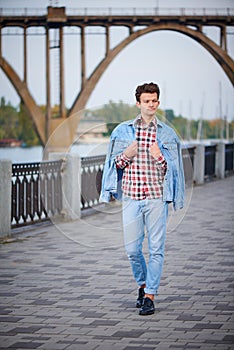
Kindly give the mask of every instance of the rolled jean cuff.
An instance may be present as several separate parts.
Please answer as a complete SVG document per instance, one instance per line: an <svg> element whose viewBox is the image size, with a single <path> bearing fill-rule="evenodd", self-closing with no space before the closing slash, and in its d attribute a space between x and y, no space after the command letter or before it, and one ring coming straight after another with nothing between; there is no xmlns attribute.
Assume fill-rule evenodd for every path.
<svg viewBox="0 0 234 350"><path fill-rule="evenodd" d="M140 287L142 286L145 285L145 280L144 282L140 283L142 282L137 282L139 288Z"/></svg>
<svg viewBox="0 0 234 350"><path fill-rule="evenodd" d="M157 295L157 291L153 290L154 289L144 288L145 294Z"/></svg>

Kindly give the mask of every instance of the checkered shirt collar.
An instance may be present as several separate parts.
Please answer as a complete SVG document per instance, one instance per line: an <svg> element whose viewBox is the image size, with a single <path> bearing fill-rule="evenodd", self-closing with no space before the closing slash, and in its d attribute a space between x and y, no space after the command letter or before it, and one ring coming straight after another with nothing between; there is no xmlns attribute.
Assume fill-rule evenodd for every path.
<svg viewBox="0 0 234 350"><path fill-rule="evenodd" d="M129 126L131 124L136 128L138 126L144 125L144 122L142 117L140 113L130 124L129 122ZM157 118L155 117L151 122L149 125L150 126L155 126L155 129L159 123L159 126L160 124L160 122L158 122Z"/></svg>

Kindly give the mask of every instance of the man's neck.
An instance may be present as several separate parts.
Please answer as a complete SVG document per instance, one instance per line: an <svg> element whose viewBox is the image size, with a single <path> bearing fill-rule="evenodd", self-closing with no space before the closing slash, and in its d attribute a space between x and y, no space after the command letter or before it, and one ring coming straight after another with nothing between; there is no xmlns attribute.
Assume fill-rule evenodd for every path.
<svg viewBox="0 0 234 350"><path fill-rule="evenodd" d="M149 122L151 122L155 119L155 115L151 116L143 115L141 113L142 118L145 124L146 122L147 125L151 123Z"/></svg>

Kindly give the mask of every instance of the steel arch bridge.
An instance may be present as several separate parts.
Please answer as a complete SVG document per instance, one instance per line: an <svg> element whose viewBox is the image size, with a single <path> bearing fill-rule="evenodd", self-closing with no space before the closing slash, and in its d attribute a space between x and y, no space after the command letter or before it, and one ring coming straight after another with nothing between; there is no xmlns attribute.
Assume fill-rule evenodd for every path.
<svg viewBox="0 0 234 350"><path fill-rule="evenodd" d="M216 60L220 65L234 86L234 61L227 52L227 27L234 26L234 9L157 9L96 9L97 13L92 14L90 9L77 9L70 11L64 7L49 7L45 10L41 10L39 15L28 14L28 10L17 10L17 14L4 13L4 9L0 9L0 67L11 82L27 109L29 114L33 120L38 134L43 145L52 137L51 145L59 148L62 139L63 146L72 144L77 129L77 120L67 124L66 135L61 135L57 138L51 136L54 132L64 121L84 108L93 90L104 72L119 53L134 40L150 32L165 30L175 31L188 36L204 47ZM33 98L27 83L27 28L32 27L45 27L46 45L46 110L45 115ZM64 27L80 27L81 45L80 51L81 59L81 87L70 110L66 113L64 94ZM2 30L6 27L23 27L24 45L24 78L20 79L16 71L2 54ZM50 76L51 68L49 34L51 29L58 29L59 33L59 44L58 42L60 61L59 67L60 89L60 117L55 119L51 118L51 85ZM86 76L85 28L92 27L105 27L105 56L95 68L89 77ZM129 28L129 35L111 50L110 48L110 29L114 26L120 26ZM219 45L205 35L203 31L204 26L214 26L220 29L220 41ZM128 14L119 14L123 11ZM140 26L144 29L135 29Z"/></svg>

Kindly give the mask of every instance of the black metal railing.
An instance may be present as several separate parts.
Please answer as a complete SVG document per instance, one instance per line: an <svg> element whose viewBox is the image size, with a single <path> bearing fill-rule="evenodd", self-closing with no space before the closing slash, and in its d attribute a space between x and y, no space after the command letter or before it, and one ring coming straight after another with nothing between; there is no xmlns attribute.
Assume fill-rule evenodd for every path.
<svg viewBox="0 0 234 350"><path fill-rule="evenodd" d="M101 189L101 184L104 164L106 156L104 155L99 156L94 156L82 158L81 159L81 210L93 207L99 204L99 197Z"/></svg>
<svg viewBox="0 0 234 350"><path fill-rule="evenodd" d="M234 143L230 144L226 144L225 147L225 175L232 174L234 171Z"/></svg>
<svg viewBox="0 0 234 350"><path fill-rule="evenodd" d="M62 166L62 160L57 161L37 163L30 163L12 164L12 197L11 220L12 227L16 227L23 226L47 220L52 216L59 214L62 208L61 168Z"/></svg>
<svg viewBox="0 0 234 350"><path fill-rule="evenodd" d="M34 163L12 164L12 197L11 218L12 228L36 223L48 220L52 217L60 214L63 206L62 199L62 176L63 160L57 161ZM99 200L103 171L106 155L98 155L100 156L85 157L81 158L81 173L77 175L81 177L81 191L80 195L81 209L83 211L87 209L92 208L100 204ZM205 146L205 158L204 177L206 181L216 176L216 159L217 145ZM182 151L185 179L187 186L193 182L193 173L194 159L196 146L183 148ZM225 175L233 174L234 170L234 144L225 144Z"/></svg>
<svg viewBox="0 0 234 350"><path fill-rule="evenodd" d="M204 176L205 180L211 179L212 178L216 176L216 170L215 172L216 162L216 145L212 145L208 146L205 146L205 165Z"/></svg>

